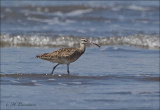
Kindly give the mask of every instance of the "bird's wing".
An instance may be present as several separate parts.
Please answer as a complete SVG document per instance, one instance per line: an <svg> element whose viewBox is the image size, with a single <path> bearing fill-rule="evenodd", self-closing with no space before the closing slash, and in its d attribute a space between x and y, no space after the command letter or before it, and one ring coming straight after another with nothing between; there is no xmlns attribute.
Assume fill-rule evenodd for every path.
<svg viewBox="0 0 160 110"><path fill-rule="evenodd" d="M75 48L64 48L57 50L50 53L45 53L41 55L35 57L40 58L46 60L48 60L60 58L66 58L71 56L76 53L77 49Z"/></svg>
<svg viewBox="0 0 160 110"><path fill-rule="evenodd" d="M66 58L73 55L73 53L74 55L77 50L76 48L63 48L61 49L60 49L49 54L53 57L60 58Z"/></svg>

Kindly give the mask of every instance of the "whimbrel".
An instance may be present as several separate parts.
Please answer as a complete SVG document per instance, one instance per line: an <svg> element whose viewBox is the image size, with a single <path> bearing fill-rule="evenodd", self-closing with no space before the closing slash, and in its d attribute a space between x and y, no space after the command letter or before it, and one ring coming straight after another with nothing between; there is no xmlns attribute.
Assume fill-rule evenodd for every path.
<svg viewBox="0 0 160 110"><path fill-rule="evenodd" d="M82 38L80 42L80 48L64 48L54 51L50 53L45 53L41 55L36 56L36 58L41 58L39 59L47 60L54 63L56 63L58 64L54 66L51 73L52 75L54 71L57 66L61 64L67 64L67 70L68 74L70 73L69 70L69 64L76 61L81 55L85 52L86 46L87 43L97 45L95 46L101 47L98 44L92 43L87 40L88 39Z"/></svg>

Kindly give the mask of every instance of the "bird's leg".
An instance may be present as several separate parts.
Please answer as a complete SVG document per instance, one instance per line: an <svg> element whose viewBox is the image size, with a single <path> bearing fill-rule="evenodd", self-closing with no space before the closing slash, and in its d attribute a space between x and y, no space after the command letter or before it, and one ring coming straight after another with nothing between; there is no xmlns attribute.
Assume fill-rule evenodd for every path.
<svg viewBox="0 0 160 110"><path fill-rule="evenodd" d="M59 64L58 64L54 66L52 71L51 73L52 75L55 69Z"/></svg>
<svg viewBox="0 0 160 110"><path fill-rule="evenodd" d="M67 64L67 70L68 74L70 74L69 69L69 64Z"/></svg>

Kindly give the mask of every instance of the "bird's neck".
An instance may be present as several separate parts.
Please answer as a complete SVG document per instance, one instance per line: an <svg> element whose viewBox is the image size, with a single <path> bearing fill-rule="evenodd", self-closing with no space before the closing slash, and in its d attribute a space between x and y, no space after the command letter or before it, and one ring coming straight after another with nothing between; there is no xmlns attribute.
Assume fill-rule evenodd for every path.
<svg viewBox="0 0 160 110"><path fill-rule="evenodd" d="M79 47L80 51L85 52L86 46L85 44L81 44L80 42L80 49Z"/></svg>

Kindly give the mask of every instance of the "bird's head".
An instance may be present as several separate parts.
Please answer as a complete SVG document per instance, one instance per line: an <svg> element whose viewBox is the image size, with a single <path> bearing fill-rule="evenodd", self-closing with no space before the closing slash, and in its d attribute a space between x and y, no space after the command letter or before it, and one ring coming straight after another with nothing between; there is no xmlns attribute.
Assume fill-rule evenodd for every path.
<svg viewBox="0 0 160 110"><path fill-rule="evenodd" d="M81 40L81 44L87 44L88 42L89 41L85 38L82 38Z"/></svg>
<svg viewBox="0 0 160 110"><path fill-rule="evenodd" d="M100 49L100 45L96 44L97 43L93 43L89 41L85 38L82 38L80 43L86 45L86 44L90 44L91 45L92 44L98 46Z"/></svg>

